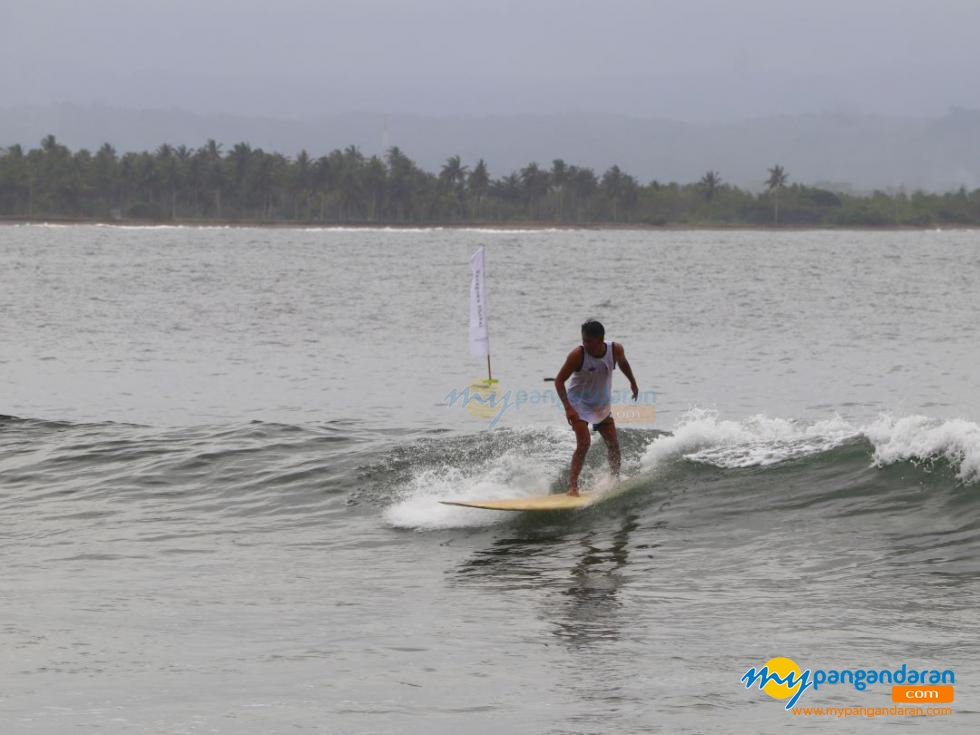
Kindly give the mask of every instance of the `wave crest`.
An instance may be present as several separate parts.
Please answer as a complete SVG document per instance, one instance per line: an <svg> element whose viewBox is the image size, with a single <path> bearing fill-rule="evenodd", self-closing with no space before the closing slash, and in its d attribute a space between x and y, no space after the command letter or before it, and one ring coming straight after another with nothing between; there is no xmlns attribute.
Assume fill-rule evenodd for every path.
<svg viewBox="0 0 980 735"><path fill-rule="evenodd" d="M860 430L838 416L809 424L795 419L771 418L760 414L741 420L722 420L714 410L696 408L688 411L681 419L672 434L656 438L648 446L641 461L643 469L650 469L674 456L723 468L735 468L771 465L800 457L828 451L860 435Z"/></svg>
<svg viewBox="0 0 980 735"><path fill-rule="evenodd" d="M929 464L943 458L956 468L956 477L964 483L970 484L980 481L980 425L963 419L942 420L919 415L913 415L896 418L884 415L864 429L864 433L874 446L873 464L879 467L901 461Z"/></svg>
<svg viewBox="0 0 980 735"><path fill-rule="evenodd" d="M942 419L916 415L897 417L884 414L868 425L856 426L839 416L815 422L769 417L761 414L739 420L721 419L716 411L697 408L689 411L682 417L672 434L658 437L649 443L642 457L641 466L648 471L664 462L679 458L727 469L766 466L826 452L859 439L867 440L873 447L872 466L881 467L901 461L910 461L927 468L936 461L945 460L955 469L957 479L968 485L980 481L980 425L964 419Z"/></svg>

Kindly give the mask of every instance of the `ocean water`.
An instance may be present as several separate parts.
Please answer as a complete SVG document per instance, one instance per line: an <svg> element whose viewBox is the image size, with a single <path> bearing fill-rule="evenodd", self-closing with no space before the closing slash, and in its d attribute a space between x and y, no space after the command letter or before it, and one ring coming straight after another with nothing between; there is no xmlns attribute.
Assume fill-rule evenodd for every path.
<svg viewBox="0 0 980 735"><path fill-rule="evenodd" d="M786 703L740 681L747 670L783 656L812 671L910 668L955 672L955 699L944 717L857 716L843 726L864 732L900 725L929 732L976 732L980 709L980 235L974 232L719 232L161 228L2 226L0 235L0 554L0 729L5 733L635 733L769 733L786 728L829 729L837 715L793 715ZM608 337L623 343L642 390L655 394L656 421L618 425L630 491L578 513L512 514L441 505L438 499L524 496L563 489L574 442L548 384L589 316L605 322ZM486 244L494 376L514 398L491 423L451 403L450 393L485 375L486 363L467 354L468 257ZM892 708L891 685L825 685L801 693L799 706ZM609 486L604 450L596 436L582 479L585 487Z"/></svg>

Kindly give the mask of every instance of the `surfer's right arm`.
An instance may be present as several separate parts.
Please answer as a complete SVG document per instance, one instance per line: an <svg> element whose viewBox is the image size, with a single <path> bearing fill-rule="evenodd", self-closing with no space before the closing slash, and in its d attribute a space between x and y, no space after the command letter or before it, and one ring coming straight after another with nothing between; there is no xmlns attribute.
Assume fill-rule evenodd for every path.
<svg viewBox="0 0 980 735"><path fill-rule="evenodd" d="M565 387L565 382L577 368L581 360L581 351L579 347L575 347L568 355L563 365L554 379L556 394L561 401L565 408L566 417L570 424L575 420L579 420L579 416L569 401Z"/></svg>

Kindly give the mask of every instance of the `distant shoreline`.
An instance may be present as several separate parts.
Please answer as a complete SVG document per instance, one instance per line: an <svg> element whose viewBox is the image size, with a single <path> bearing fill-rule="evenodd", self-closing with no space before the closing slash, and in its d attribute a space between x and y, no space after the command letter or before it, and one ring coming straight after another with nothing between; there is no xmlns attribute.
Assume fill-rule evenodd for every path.
<svg viewBox="0 0 980 735"><path fill-rule="evenodd" d="M557 159L546 169L533 162L500 178L492 178L484 158L470 166L455 154L436 172L425 171L397 147L369 158L352 145L315 158L303 150L294 157L237 143L226 153L213 138L197 149L163 143L153 151L118 153L108 142L95 151L71 150L47 134L38 148L26 150L16 145L0 151L0 216L16 221L79 222L127 226L319 227L325 225L354 228L550 228L626 230L833 229L928 229L948 227L980 227L980 189L940 193L898 190L858 194L790 181L790 173L778 163L770 167L761 193L724 182L718 171L708 170L699 180L686 183L652 181L644 184L614 164L602 173Z"/></svg>
<svg viewBox="0 0 980 735"><path fill-rule="evenodd" d="M114 227L138 227L239 228L319 230L375 230L379 229L402 230L538 230L544 231L559 230L683 231L927 231L967 231L980 230L980 226L966 224L922 225L790 225L732 224L728 225L682 224L656 225L645 223L616 223L604 222L576 223L531 221L527 222L493 222L483 221L461 222L431 222L423 224L375 222L334 223L290 221L178 219L174 220L58 218L54 217L35 218L0 216L0 225L94 225Z"/></svg>

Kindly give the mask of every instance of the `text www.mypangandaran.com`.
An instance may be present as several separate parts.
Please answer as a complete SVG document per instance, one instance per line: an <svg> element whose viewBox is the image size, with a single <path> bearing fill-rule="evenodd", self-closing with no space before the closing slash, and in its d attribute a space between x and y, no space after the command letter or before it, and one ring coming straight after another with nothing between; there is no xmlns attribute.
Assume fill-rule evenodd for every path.
<svg viewBox="0 0 980 735"><path fill-rule="evenodd" d="M889 707L795 707L791 710L794 715L815 716L853 717L858 716L866 717L887 716L940 716L953 714L952 708L946 707L941 708L901 707Z"/></svg>

